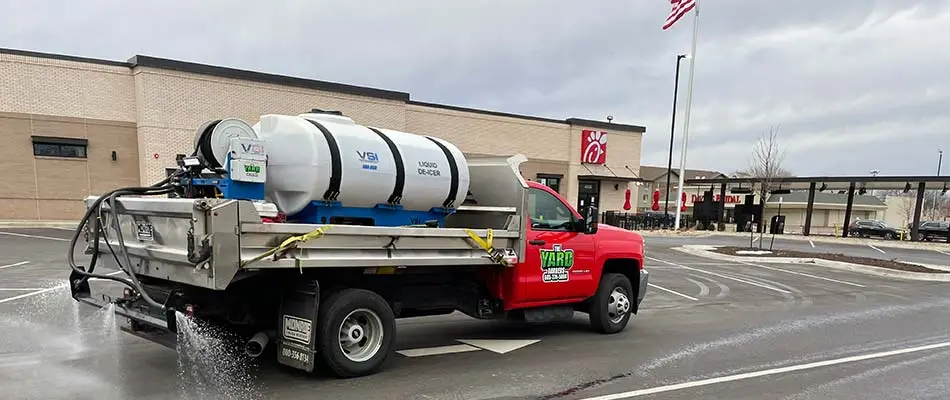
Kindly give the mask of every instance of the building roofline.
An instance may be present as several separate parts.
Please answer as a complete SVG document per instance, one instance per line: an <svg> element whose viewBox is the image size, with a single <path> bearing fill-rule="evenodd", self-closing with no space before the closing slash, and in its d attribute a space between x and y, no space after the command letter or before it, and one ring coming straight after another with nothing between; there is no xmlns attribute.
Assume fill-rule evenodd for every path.
<svg viewBox="0 0 950 400"><path fill-rule="evenodd" d="M530 120L542 122L562 124L566 124L567 120L561 120L550 118L524 115L504 112L480 109L458 106L410 100L406 104L458 111L475 113L496 116Z"/></svg>
<svg viewBox="0 0 950 400"><path fill-rule="evenodd" d="M570 118L564 121L569 124L604 129L618 130L627 132L640 133L646 133L646 128L642 126L623 124L576 118Z"/></svg>
<svg viewBox="0 0 950 400"><path fill-rule="evenodd" d="M525 115L489 110L458 106L409 100L407 104L465 112L496 116L530 120L542 122L561 124L573 125L638 133L645 133L646 128L642 126L610 123L600 121L575 118L569 118L564 120L542 117Z"/></svg>
<svg viewBox="0 0 950 400"><path fill-rule="evenodd" d="M5 48L0 48L0 54L8 54L32 57L132 68L137 66L150 67L213 76L312 89L405 102L408 105L415 105L481 114L528 120L637 133L646 133L645 126L621 124L579 118L557 119L517 114L411 100L409 93L305 78L190 62L144 55L135 55L125 62Z"/></svg>
<svg viewBox="0 0 950 400"><path fill-rule="evenodd" d="M91 58L60 54L46 53L25 50L6 48L0 48L0 54L5 54L30 57L32 57L77 62L120 67L130 67L127 62Z"/></svg>
<svg viewBox="0 0 950 400"><path fill-rule="evenodd" d="M290 86L378 98L390 100L409 101L409 93L324 81L232 68L155 57L143 55L137 55L129 59L128 63L130 67L140 66L157 68L236 79Z"/></svg>

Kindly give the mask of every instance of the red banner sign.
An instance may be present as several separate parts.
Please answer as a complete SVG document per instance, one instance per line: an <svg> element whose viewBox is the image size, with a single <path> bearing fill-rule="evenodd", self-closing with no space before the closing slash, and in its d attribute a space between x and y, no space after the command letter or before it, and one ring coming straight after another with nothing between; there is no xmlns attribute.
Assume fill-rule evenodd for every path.
<svg viewBox="0 0 950 400"><path fill-rule="evenodd" d="M736 204L744 202L743 197L745 195L725 195L725 202L729 204ZM691 197L691 203L695 203L703 201L704 196L700 195L693 194ZM720 201L720 194L716 194L713 201Z"/></svg>
<svg viewBox="0 0 950 400"><path fill-rule="evenodd" d="M582 130L581 139L581 163L602 164L606 163L607 145L607 132L590 130Z"/></svg>

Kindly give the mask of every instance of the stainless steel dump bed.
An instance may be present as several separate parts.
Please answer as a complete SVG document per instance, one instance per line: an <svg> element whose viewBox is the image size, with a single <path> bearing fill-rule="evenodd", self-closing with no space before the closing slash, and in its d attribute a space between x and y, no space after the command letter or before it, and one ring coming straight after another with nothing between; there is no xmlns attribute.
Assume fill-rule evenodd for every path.
<svg viewBox="0 0 950 400"><path fill-rule="evenodd" d="M131 270L137 274L221 291L244 273L276 268L385 267L488 265L495 263L478 238L493 237L491 247L513 259L523 261L524 214L526 185L519 173L519 164L525 160L523 155L509 157L474 157L468 160L471 179L470 190L476 204L460 206L455 213L447 218L445 228L417 226L387 227L344 225L319 225L263 222L261 216L262 204L243 200L122 197L115 201L116 211L104 204L99 218L104 227L113 227L112 218L118 217L122 232L122 242L132 261ZM107 240L100 240L99 252L105 253L121 244L115 232L110 228ZM88 236L100 221L94 219L86 228ZM86 201L87 207L92 206L97 197L88 197Z"/></svg>

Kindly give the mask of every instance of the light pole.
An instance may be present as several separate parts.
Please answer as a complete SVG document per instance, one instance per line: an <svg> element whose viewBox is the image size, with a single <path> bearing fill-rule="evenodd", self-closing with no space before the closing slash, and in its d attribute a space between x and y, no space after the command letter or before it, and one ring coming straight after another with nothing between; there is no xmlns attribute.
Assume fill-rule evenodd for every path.
<svg viewBox="0 0 950 400"><path fill-rule="evenodd" d="M931 220L936 220L936 207L939 194L939 191L934 191L934 197L932 207L931 216ZM942 156L943 152L942 149L938 149L938 155L937 176L939 177L941 173Z"/></svg>
<svg viewBox="0 0 950 400"><path fill-rule="evenodd" d="M879 170L875 169L869 171L872 177L877 177L880 172ZM876 196L876 193L872 188L871 192L871 196Z"/></svg>
<svg viewBox="0 0 950 400"><path fill-rule="evenodd" d="M678 85L680 69L680 63L683 58L687 58L688 56L684 54L679 54L676 59L676 63L674 83L673 110L672 108L671 129L670 142L668 160L668 166L666 184L666 189L664 209L665 217L667 220L669 217L669 213L668 209L670 198L670 190L672 166L672 158L674 147L675 124L675 120L677 104Z"/></svg>

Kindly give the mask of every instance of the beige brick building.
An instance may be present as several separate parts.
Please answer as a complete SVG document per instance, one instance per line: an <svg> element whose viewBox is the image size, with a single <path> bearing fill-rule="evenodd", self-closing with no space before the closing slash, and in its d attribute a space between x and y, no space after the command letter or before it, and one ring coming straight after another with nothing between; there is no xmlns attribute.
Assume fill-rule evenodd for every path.
<svg viewBox="0 0 950 400"><path fill-rule="evenodd" d="M176 154L191 154L195 130L207 120L229 117L241 118L253 124L263 114L299 114L313 109L338 110L358 123L439 137L452 142L468 154L505 155L523 152L530 160L521 168L524 179L543 182L555 188L571 203L577 205L579 196L594 200L602 211L623 209L626 189L631 189L631 201L636 204L643 127L572 118L560 120L418 102L405 93L135 55L127 63L15 50L0 49L0 162L5 173L0 178L0 219L77 220L83 213L82 197L118 187L151 183L164 178L167 168L174 168ZM582 131L608 132L609 144L604 163L582 163Z"/></svg>

